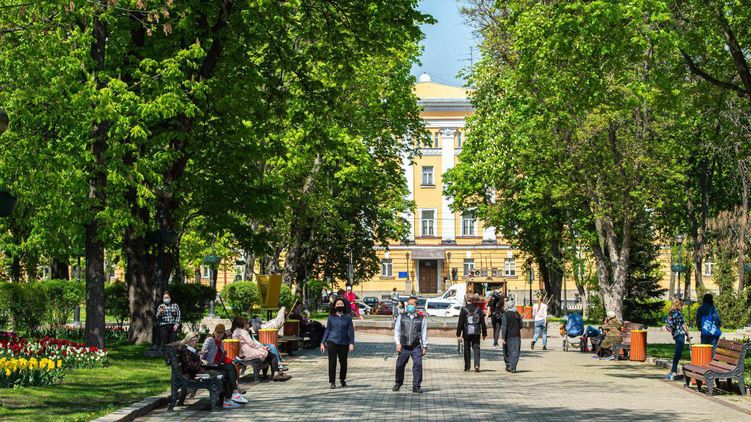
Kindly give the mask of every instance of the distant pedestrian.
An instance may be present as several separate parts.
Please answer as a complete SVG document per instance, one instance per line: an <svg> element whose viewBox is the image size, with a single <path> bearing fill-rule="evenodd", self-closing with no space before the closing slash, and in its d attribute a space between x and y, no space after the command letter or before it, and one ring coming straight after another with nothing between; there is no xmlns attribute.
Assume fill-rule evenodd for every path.
<svg viewBox="0 0 751 422"><path fill-rule="evenodd" d="M499 338L501 331L503 314L505 310L504 308L505 302L505 296L496 290L495 290L491 296L489 303L489 307L490 317L493 329L493 349L496 350L499 348Z"/></svg>
<svg viewBox="0 0 751 422"><path fill-rule="evenodd" d="M158 307L156 316L160 341L160 345L166 345L176 341L177 332L181 322L181 314L179 306L171 301L170 292L166 291L162 295L163 301Z"/></svg>
<svg viewBox="0 0 751 422"><path fill-rule="evenodd" d="M411 357L413 361L413 386L412 391L415 393L422 393L421 385L422 379L422 358L427 352L428 339L427 334L428 319L417 312L417 298L413 296L408 299L406 307L406 313L398 315L394 329L394 340L396 344L396 351L398 355L396 366L396 380L392 391L399 391L404 381L404 374L407 363Z"/></svg>
<svg viewBox="0 0 751 422"><path fill-rule="evenodd" d="M464 371L470 371L471 357L470 348L474 353L474 366L475 372L480 372L480 339L485 340L487 337L487 329L484 314L477 304L481 300L478 294L468 294L465 300L466 304L460 311L456 333L458 339L463 339L464 343Z"/></svg>
<svg viewBox="0 0 751 422"><path fill-rule="evenodd" d="M700 338L702 344L711 344L713 357L716 351L717 343L721 334L721 320L718 312L713 302L713 297L711 293L706 293L703 298L703 302L696 314L696 322L697 326L700 330Z"/></svg>
<svg viewBox="0 0 751 422"><path fill-rule="evenodd" d="M341 387L347 387L346 380L348 364L348 353L353 351L355 339L354 328L351 316L345 313L345 304L343 299L338 299L331 310L328 318L326 328L320 346L321 354L328 348L329 376L330 388L335 390L336 368L338 358L340 369L340 378Z"/></svg>
<svg viewBox="0 0 751 422"><path fill-rule="evenodd" d="M516 309L513 298L509 297L506 302L505 307L506 310L503 315L502 328L502 335L503 341L504 359L506 366L506 371L514 373L517 371L517 365L520 357L521 343L521 331L522 319Z"/></svg>
<svg viewBox="0 0 751 422"><path fill-rule="evenodd" d="M347 286L347 290L344 296L350 304L352 314L357 316L360 320L364 319L360 312L355 293L352 290L352 286Z"/></svg>
<svg viewBox="0 0 751 422"><path fill-rule="evenodd" d="M689 331L682 313L683 303L680 298L674 298L672 304L667 320L666 326L671 333L675 343L675 351L672 363L671 371L667 374L666 379L673 380L676 374L678 363L682 355L686 340L690 342L691 338L688 334Z"/></svg>
<svg viewBox="0 0 751 422"><path fill-rule="evenodd" d="M533 307L534 324L535 332L531 345L531 349L534 349L536 342L542 333L543 350L547 350L547 327L548 323L547 319L548 305L544 301L541 294L538 298L538 302Z"/></svg>

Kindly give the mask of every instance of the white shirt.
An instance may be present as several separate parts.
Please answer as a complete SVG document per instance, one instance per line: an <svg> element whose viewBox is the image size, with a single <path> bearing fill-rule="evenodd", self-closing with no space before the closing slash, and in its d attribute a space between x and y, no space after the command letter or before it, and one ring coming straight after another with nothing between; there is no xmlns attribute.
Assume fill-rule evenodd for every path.
<svg viewBox="0 0 751 422"><path fill-rule="evenodd" d="M539 304L540 303L533 305L533 310L534 320L537 321L546 321L547 317L547 311L548 309L547 304L543 303Z"/></svg>

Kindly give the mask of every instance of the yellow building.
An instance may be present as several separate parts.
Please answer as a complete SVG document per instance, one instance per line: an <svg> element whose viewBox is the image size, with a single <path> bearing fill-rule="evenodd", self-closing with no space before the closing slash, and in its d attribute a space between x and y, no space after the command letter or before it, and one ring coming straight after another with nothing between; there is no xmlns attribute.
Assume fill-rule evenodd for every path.
<svg viewBox="0 0 751 422"><path fill-rule="evenodd" d="M387 248L379 248L378 255L381 260L381 274L355 287L360 296L387 296L395 287L402 294L416 294L433 296L445 290L453 283L461 282L474 271L478 271L481 278L505 279L509 284L509 291L526 291L529 287L522 272L524 258L497 234L495 228L487 226L471 213L455 213L450 210L451 199L442 195L443 174L457 163L462 149L466 119L474 112L464 88L432 82L427 74L423 74L414 88L423 111L421 115L431 136L431 146L421 148L421 156L414 162L404 159L403 168L409 191L408 199L415 201L415 212L404 216L411 222L412 230L406 242L391 243Z"/></svg>

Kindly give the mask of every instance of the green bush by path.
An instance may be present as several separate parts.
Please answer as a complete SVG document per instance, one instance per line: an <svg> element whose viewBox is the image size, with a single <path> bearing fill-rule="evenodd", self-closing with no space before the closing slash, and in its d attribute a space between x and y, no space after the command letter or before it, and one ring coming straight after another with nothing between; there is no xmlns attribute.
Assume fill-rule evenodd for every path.
<svg viewBox="0 0 751 422"><path fill-rule="evenodd" d="M62 325L67 323L72 314L75 307L85 302L85 283L72 280L45 280L39 282L48 304L48 309L47 322L53 325Z"/></svg>
<svg viewBox="0 0 751 422"><path fill-rule="evenodd" d="M216 290L208 286L197 284L175 284L168 287L172 301L180 307L182 323L191 326L191 329L197 330L196 324L201 321L208 306L210 301L216 299Z"/></svg>
<svg viewBox="0 0 751 422"><path fill-rule="evenodd" d="M0 421L53 421L92 420L147 397L163 393L169 389L170 369L161 358L145 358L143 354L148 345L118 345L109 349L110 366L105 368L79 369L67 373L62 383L47 387L32 387L0 390Z"/></svg>
<svg viewBox="0 0 751 422"><path fill-rule="evenodd" d="M260 294L257 283L249 281L241 281L228 284L222 289L222 297L229 311L233 317L247 314L251 309L259 304L260 298Z"/></svg>
<svg viewBox="0 0 751 422"><path fill-rule="evenodd" d="M41 283L34 282L29 283L4 282L0 284L0 290L2 290L2 304L10 318L13 327L16 332L23 333L31 332L44 323L48 310L48 304Z"/></svg>
<svg viewBox="0 0 751 422"><path fill-rule="evenodd" d="M123 325L124 321L130 318L130 307L127 289L127 287L124 282L115 281L115 282L106 283L104 292L105 300L105 314L115 319L120 327Z"/></svg>

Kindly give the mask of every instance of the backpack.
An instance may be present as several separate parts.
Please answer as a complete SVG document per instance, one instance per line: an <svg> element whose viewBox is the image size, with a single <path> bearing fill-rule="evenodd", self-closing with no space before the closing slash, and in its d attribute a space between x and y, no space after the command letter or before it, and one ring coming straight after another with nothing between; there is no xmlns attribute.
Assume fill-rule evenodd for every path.
<svg viewBox="0 0 751 422"><path fill-rule="evenodd" d="M479 308L475 308L471 315L465 306L465 310L467 311L467 316L464 328L466 335L479 335L480 333L481 317L482 316L478 315Z"/></svg>
<svg viewBox="0 0 751 422"><path fill-rule="evenodd" d="M701 320L701 335L708 336L719 336L722 334L721 330L717 327L716 320L715 316L717 312L716 308L712 308L709 314L702 317Z"/></svg>

